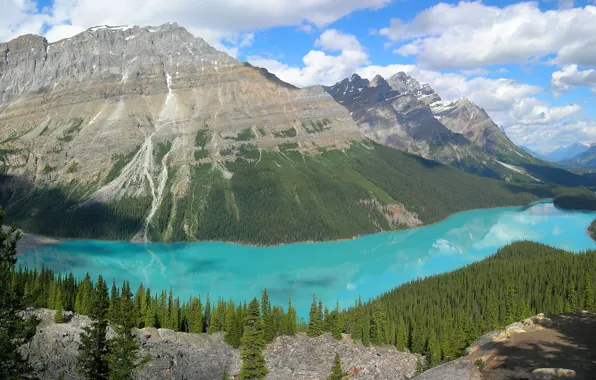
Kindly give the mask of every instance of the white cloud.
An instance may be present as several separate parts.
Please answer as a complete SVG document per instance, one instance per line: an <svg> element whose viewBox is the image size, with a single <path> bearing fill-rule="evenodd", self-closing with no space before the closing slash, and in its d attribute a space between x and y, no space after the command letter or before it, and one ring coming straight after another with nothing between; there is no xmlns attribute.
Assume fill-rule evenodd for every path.
<svg viewBox="0 0 596 380"><path fill-rule="evenodd" d="M596 91L596 70L592 69L583 70L579 70L577 65L568 65L563 67L560 71L556 71L552 73L551 86L556 95L569 91L578 86L591 86L592 93Z"/></svg>
<svg viewBox="0 0 596 380"><path fill-rule="evenodd" d="M333 84L356 73L365 78L372 79L376 74L387 78L402 71L424 83L429 83L444 100L454 100L464 96L484 109L498 125L503 126L512 139L518 143L523 142L527 145L535 145L548 135L556 135L558 139L573 140L572 134L577 132L581 124L577 124L566 132L558 133L562 123L583 109L578 105L572 104L559 107L552 107L535 97L545 91L542 87L502 78L496 79L479 76L470 78L462 73L444 72L422 69L414 65L405 65L395 64L386 66L370 65L368 55L355 36L342 33L336 30L327 30L317 40L315 44L323 49L333 51L339 50L339 54L331 55L323 51L312 50L303 59L303 66L293 67L275 60L261 57L250 57L249 62L256 66L265 67L283 80L298 86L304 86L316 84ZM485 71L474 71L479 74Z"/></svg>
<svg viewBox="0 0 596 380"><path fill-rule="evenodd" d="M387 36L391 41L403 44L395 49L396 53L403 55L416 55L421 65L436 68L462 68L514 62L523 62L555 54L554 63L575 63L585 65L596 64L596 7L590 5L583 8L576 8L541 11L537 2L527 2L510 5L503 8L485 5L479 1L461 1L456 4L441 3L421 12L409 23L394 18L389 26L380 30L379 34Z"/></svg>
<svg viewBox="0 0 596 380"><path fill-rule="evenodd" d="M304 67L291 67L276 60L255 56L247 57L249 62L253 65L266 68L283 80L301 87L318 84L324 84L329 85L341 80L355 72L356 68L369 64L369 57L355 36L343 33L334 29L330 29L323 32L320 37L316 40L315 45L326 51L310 50L303 58ZM324 51L339 52L339 54L329 54Z"/></svg>
<svg viewBox="0 0 596 380"><path fill-rule="evenodd" d="M252 0L204 0L200 1L188 0L173 1L169 0L153 0L148 3L143 0L55 0L51 7L40 12L36 12L36 3L30 0L3 0L0 14L0 41L5 41L24 33L40 33L44 22L49 28L47 34L52 40L69 37L94 25L159 25L167 22L174 21L185 27L194 34L202 37L213 45L225 39L218 47L228 47L233 52L242 47L242 39L248 33L273 27L286 26L312 25L322 27L343 17L357 10L382 8L392 0L311 0L307 1L281 0L258 1Z"/></svg>

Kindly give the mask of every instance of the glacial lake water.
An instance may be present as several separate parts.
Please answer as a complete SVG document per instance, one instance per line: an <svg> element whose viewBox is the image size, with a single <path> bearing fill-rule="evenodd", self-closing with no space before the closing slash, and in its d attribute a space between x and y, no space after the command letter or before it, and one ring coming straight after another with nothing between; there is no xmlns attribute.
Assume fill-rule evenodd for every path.
<svg viewBox="0 0 596 380"><path fill-rule="evenodd" d="M523 207L474 210L456 214L439 223L415 229L364 236L353 240L319 243L304 243L270 247L254 247L223 243L204 243L136 244L124 242L84 241L70 241L29 251L19 256L19 263L29 267L43 265L59 272L72 272L81 279L88 271L94 280L101 273L110 283L114 278L119 285L128 278L134 291L140 282L155 292L172 287L174 293L184 299L200 293L202 300L208 292L212 301L220 297L237 301L250 300L267 288L272 302L285 305L290 297L300 316L306 316L314 293L331 307L337 299L342 307L351 305L359 295L365 300L411 280L456 269L489 256L506 244L523 239L536 241L576 252L588 249L596 249L596 244L588 235L586 230L596 213L560 211L547 201Z"/></svg>

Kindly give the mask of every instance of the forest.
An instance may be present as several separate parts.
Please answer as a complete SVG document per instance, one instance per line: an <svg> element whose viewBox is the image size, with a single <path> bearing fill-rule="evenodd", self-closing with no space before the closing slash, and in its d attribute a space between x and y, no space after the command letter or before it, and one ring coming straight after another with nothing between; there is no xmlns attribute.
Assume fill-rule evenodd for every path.
<svg viewBox="0 0 596 380"><path fill-rule="evenodd" d="M266 289L262 293L258 307L264 342L270 342L278 335L292 335L300 331L314 337L329 332L338 340L343 334L351 334L352 339L366 345L393 345L399 349L425 355L427 368L459 356L467 346L483 334L540 313L558 313L580 309L595 311L596 251L589 251L577 254L531 242L518 242L504 247L491 257L452 272L410 282L369 301L356 300L353 306L341 309L338 305L325 305L314 296L307 321L299 320L290 300L286 308L271 304ZM127 282L120 285L112 282L107 309L107 321L117 321L120 304L130 298L132 323L136 327L161 327L183 332L198 333L224 332L226 341L233 347L241 347L249 305L221 299L213 300L208 295L182 300L170 291L153 292L142 285L133 293ZM79 280L71 274L57 274L44 268L39 270L16 267L12 272L8 284L10 293L23 300L27 306L73 311L82 314L90 314L97 284L106 284L101 275L96 282L88 276Z"/></svg>
<svg viewBox="0 0 596 380"><path fill-rule="evenodd" d="M554 198L553 203L556 207L567 210L575 210L592 211L596 211L596 195L590 191L585 193L577 194L572 194L564 193Z"/></svg>
<svg viewBox="0 0 596 380"><path fill-rule="evenodd" d="M424 224L437 222L454 213L471 209L519 205L524 205L542 198L552 198L564 192L584 193L589 191L583 188L571 189L560 186L543 184L514 184L471 175L441 164L383 146L368 142L354 145L342 151L321 149L318 153L302 153L293 145L282 146L279 152L259 150L248 144L241 146L235 161L216 165L200 162L190 167L190 178L183 193L174 182L178 167L171 165L163 198L150 227L151 241L226 241L261 245L342 239L408 226L391 224L381 210L383 205L401 204ZM31 184L15 188L6 177L0 179L0 203L6 206L6 219L28 232L67 238L88 238L118 240L128 240L141 229L151 202L151 197L128 198L110 203L85 203L84 194L91 194L96 184L71 183L58 188L44 189L36 188ZM208 134L202 129L196 137L197 150L207 142ZM222 169L232 173L231 178L223 178ZM125 164L119 161L118 168Z"/></svg>

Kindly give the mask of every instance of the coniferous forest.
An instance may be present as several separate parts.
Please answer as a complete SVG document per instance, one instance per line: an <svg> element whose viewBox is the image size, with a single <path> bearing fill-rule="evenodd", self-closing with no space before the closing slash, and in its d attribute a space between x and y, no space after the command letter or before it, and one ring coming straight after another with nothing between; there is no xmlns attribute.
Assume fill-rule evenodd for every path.
<svg viewBox="0 0 596 380"><path fill-rule="evenodd" d="M424 354L430 367L459 356L467 346L484 333L540 313L557 313L579 309L595 310L596 250L575 254L533 242L519 242L505 247L489 258L452 272L410 282L369 301L356 300L352 307L340 309L339 305L325 305L314 296L307 321L299 320L290 300L286 308L271 304L266 289L258 300L236 304L222 299L213 300L207 295L181 300L169 291L153 292L141 285L133 294L127 282L108 286L101 276L96 280L89 278L78 279L71 275L61 275L45 269L11 268L6 282L2 282L3 292L24 301L23 307L40 307L98 316L98 298L102 304L99 319L128 330L122 333L123 340L136 327L161 327L189 333L224 333L226 343L241 349L241 357L247 362L242 371L253 374L243 378L261 378L266 372L261 352L276 336L304 332L312 338L328 332L340 340L343 332L365 345L394 345L399 349ZM129 365L142 365L143 358L132 357Z"/></svg>

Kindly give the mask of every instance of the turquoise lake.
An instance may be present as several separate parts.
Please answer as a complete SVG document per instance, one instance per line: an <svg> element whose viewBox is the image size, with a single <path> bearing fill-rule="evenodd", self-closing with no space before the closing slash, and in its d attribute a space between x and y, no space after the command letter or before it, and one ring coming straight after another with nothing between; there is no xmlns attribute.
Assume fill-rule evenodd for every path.
<svg viewBox="0 0 596 380"><path fill-rule="evenodd" d="M114 278L120 286L124 279L129 279L134 290L141 282L155 292L172 287L174 293L182 298L200 294L203 300L208 292L212 301L220 297L237 301L250 300L267 288L272 302L285 305L290 297L300 316L306 316L314 293L332 307L337 299L342 307L351 305L358 296L367 299L414 279L453 270L489 256L505 244L519 240L531 240L574 251L596 249L596 244L587 234L587 227L595 217L596 213L559 211L549 202L540 202L527 207L516 207L476 210L456 214L437 224L415 229L366 236L352 240L334 242L294 244L274 247L254 247L223 243L210 243L136 244L124 242L86 241L69 241L58 245L39 248L20 255L19 263L29 267L42 265L60 272L72 272L78 277L83 277L88 271L94 280L101 273L110 283Z"/></svg>

